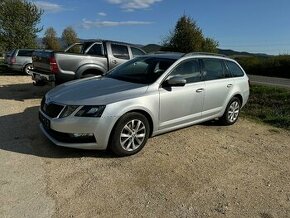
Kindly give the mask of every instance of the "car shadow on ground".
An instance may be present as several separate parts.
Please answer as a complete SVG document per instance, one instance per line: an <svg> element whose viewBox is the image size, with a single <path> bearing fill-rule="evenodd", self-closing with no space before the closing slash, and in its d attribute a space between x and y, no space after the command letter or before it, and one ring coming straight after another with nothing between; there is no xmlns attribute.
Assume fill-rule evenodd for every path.
<svg viewBox="0 0 290 218"><path fill-rule="evenodd" d="M0 149L2 150L24 154L32 155L40 157L53 158L78 158L85 157L108 158L113 158L115 157L112 153L105 151L86 150L74 149L66 148L57 146L52 143L44 136L39 128L38 113L39 107L35 106L26 109L21 113L7 115L0 117L0 136L1 140L0 145Z"/></svg>
<svg viewBox="0 0 290 218"><path fill-rule="evenodd" d="M15 100L19 101L23 101L27 99L33 99L42 98L46 92L50 90L52 88L49 86L44 86L38 87L40 86L34 86L31 81L31 83L12 84L6 85L1 85L0 83L0 99Z"/></svg>

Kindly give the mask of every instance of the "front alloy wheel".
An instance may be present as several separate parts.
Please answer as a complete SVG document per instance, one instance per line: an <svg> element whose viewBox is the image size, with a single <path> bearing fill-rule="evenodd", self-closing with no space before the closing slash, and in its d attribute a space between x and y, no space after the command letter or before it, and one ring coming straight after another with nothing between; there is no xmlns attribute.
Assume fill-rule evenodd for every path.
<svg viewBox="0 0 290 218"><path fill-rule="evenodd" d="M110 148L113 152L119 156L125 156L132 155L140 151L145 145L149 136L150 129L148 121L146 117L140 113L132 112L133 113L128 113L122 116L115 126L111 135Z"/></svg>

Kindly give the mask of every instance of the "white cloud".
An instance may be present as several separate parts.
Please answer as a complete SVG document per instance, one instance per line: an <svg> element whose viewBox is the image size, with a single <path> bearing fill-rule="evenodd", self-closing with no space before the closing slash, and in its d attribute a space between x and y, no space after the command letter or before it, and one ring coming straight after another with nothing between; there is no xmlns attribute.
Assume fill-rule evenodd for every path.
<svg viewBox="0 0 290 218"><path fill-rule="evenodd" d="M63 11L64 9L62 5L52 3L44 1L36 1L35 4L37 7L45 11L46 12L56 13L57 12Z"/></svg>
<svg viewBox="0 0 290 218"><path fill-rule="evenodd" d="M147 25L152 23L153 22L141 21L98 21L100 20L93 21L85 19L83 19L82 22L82 27L86 29L90 29L94 27L107 27L124 26L141 25Z"/></svg>
<svg viewBox="0 0 290 218"><path fill-rule="evenodd" d="M127 11L133 11L139 9L145 9L150 8L150 6L158 2L160 2L163 0L108 0L106 1L112 4L115 4L120 5L121 8Z"/></svg>
<svg viewBox="0 0 290 218"><path fill-rule="evenodd" d="M108 15L104 12L99 12L98 15L101 16L106 16Z"/></svg>

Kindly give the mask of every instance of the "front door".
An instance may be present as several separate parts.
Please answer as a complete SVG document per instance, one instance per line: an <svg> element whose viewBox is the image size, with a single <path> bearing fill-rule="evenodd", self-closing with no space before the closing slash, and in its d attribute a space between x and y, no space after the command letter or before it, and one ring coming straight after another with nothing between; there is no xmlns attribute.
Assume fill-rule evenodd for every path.
<svg viewBox="0 0 290 218"><path fill-rule="evenodd" d="M159 126L159 130L175 127L179 125L185 124L189 124L194 121L200 119L202 110L205 84L201 80L201 76L199 64L199 59L191 59L180 63L169 75L167 79L174 76L178 76L182 77L187 80L185 86L179 87L175 87L161 86L159 90L160 100Z"/></svg>

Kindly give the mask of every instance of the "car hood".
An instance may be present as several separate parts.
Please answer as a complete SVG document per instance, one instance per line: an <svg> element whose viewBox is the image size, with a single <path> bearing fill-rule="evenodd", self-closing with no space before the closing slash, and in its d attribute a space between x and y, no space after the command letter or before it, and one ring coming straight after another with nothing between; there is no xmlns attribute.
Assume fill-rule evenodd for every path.
<svg viewBox="0 0 290 218"><path fill-rule="evenodd" d="M107 104L139 96L145 93L149 85L143 84L139 84L127 82L105 77L94 77L90 78L72 81L58 86L51 90L46 94L46 98L53 102L68 105L107 105Z"/></svg>

